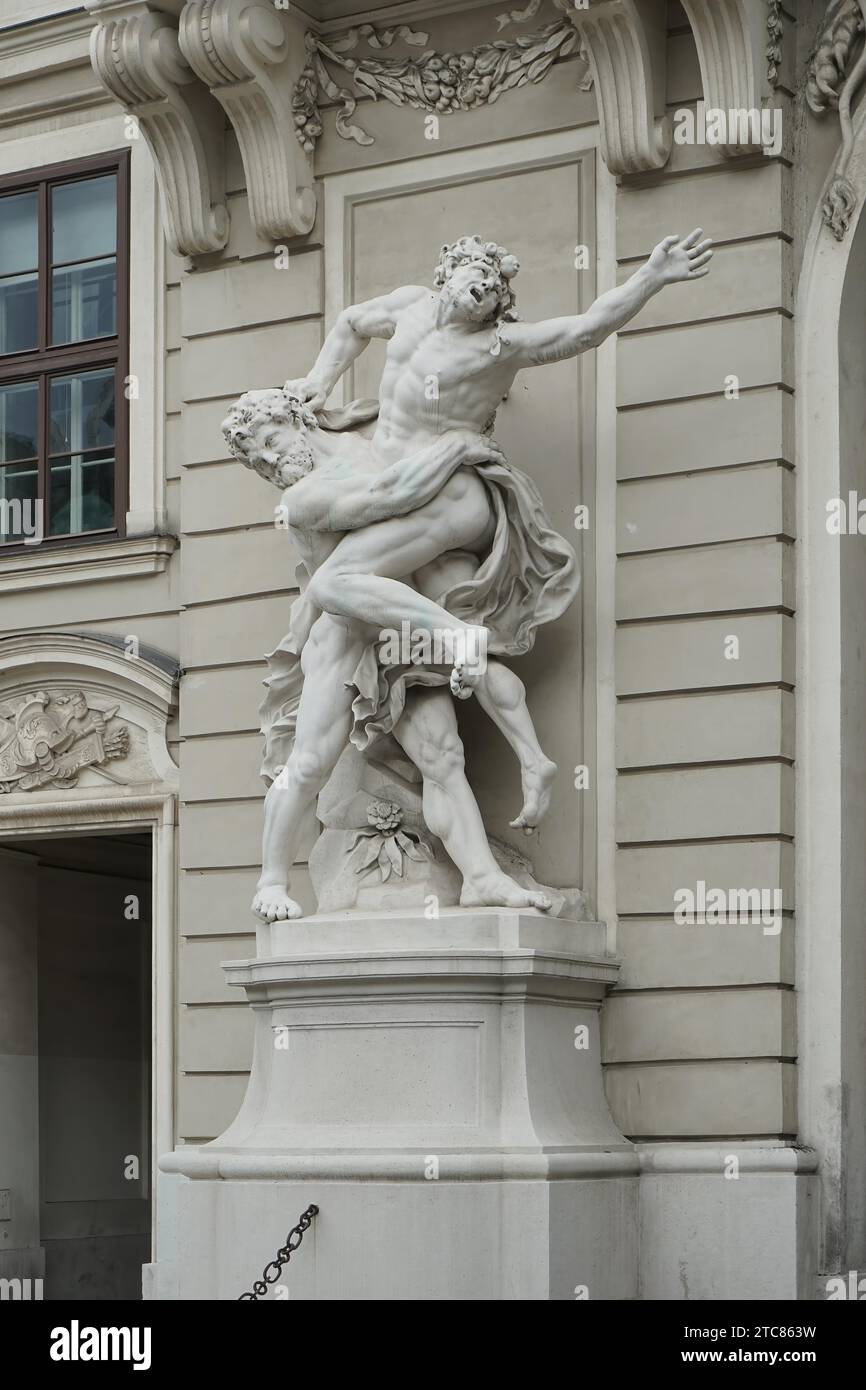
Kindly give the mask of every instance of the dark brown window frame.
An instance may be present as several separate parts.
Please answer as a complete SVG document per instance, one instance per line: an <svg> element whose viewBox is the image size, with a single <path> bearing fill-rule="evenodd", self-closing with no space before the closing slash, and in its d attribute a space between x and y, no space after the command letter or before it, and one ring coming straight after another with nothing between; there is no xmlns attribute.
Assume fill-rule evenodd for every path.
<svg viewBox="0 0 866 1390"><path fill-rule="evenodd" d="M41 544L57 550L125 538L129 490L129 405L126 393L129 361L130 207L130 151L126 149L0 176L0 196L16 193L37 192L39 211L39 262L37 276L38 348L0 356L0 386L35 380L39 387L38 456L38 495L44 502L46 534ZM112 337L56 346L49 346L51 292L49 187L114 173L117 177L117 334ZM50 514L49 440L50 378L71 372L99 368L115 368L115 526L109 529L53 538L46 533ZM33 552L34 546L8 542L0 545L0 557Z"/></svg>

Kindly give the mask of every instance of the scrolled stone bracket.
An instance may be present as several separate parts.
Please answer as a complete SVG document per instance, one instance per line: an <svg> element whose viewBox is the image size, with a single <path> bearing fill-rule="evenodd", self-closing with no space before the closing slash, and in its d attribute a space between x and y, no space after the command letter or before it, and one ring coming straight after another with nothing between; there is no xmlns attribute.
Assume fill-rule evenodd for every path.
<svg viewBox="0 0 866 1390"><path fill-rule="evenodd" d="M305 62L304 34L299 19L275 7L271 0L189 0L180 16L179 43L186 60L227 113L237 137L245 172L252 222L260 237L272 241L308 233L314 223L316 208L312 165L295 137L291 94Z"/></svg>
<svg viewBox="0 0 866 1390"><path fill-rule="evenodd" d="M665 112L666 44L666 0L603 0L585 9L569 10L569 17L580 35L597 91L602 155L612 174L625 175L663 169L671 154L673 128Z"/></svg>
<svg viewBox="0 0 866 1390"><path fill-rule="evenodd" d="M705 102L708 108L726 112L760 111L769 85L767 70L767 46L768 24L766 7L762 0L681 0L692 30L698 54ZM761 151L760 125L746 120L738 130L738 138L719 147L727 158L736 158Z"/></svg>
<svg viewBox="0 0 866 1390"><path fill-rule="evenodd" d="M191 257L221 250L228 240L229 219L224 200L223 144L224 129L222 112L198 82L180 49L173 16L143 3L124 4L124 0L87 0L87 8L100 16L90 38L91 65L101 83L136 122L153 155L162 196L166 237L174 253Z"/></svg>

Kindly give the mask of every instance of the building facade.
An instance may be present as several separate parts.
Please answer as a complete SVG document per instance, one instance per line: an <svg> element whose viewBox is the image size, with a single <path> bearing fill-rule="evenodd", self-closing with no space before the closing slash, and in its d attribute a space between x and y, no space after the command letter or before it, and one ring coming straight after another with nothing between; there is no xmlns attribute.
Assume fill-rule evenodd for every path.
<svg viewBox="0 0 866 1390"><path fill-rule="evenodd" d="M491 236L520 256L523 317L576 313L631 274L665 235L701 226L717 245L712 275L662 295L596 352L520 381L498 415L497 436L538 482L553 521L579 550L580 602L541 643L526 687L542 739L563 772L532 862L542 883L579 886L621 965L601 1010L601 1064L610 1115L634 1148L637 1182L626 1296L654 1299L813 1299L866 1262L866 943L862 911L866 786L860 492L863 488L866 109L857 103L866 14L858 0L528 0L517 4L416 0L364 10L360 0L56 0L0 0L0 632L0 1003L6 1021L0 1081L13 1122L0 1141L0 1273L45 1276L47 1297L125 1297L144 1273L148 1297L190 1296L176 1276L179 1174L158 1169L162 1157L220 1136L247 1090L255 1017L219 967L256 953L250 903L261 857L260 702L265 656L286 629L295 565L266 484L230 459L219 425L241 391L304 376L341 308L403 283L427 283L441 245L467 232ZM509 842L510 773L473 744L473 710L464 733L488 828ZM381 343L357 362L341 401L377 395ZM316 908L305 860L318 832L311 822L297 882L305 909ZM570 1297L567 1275L543 1297Z"/></svg>

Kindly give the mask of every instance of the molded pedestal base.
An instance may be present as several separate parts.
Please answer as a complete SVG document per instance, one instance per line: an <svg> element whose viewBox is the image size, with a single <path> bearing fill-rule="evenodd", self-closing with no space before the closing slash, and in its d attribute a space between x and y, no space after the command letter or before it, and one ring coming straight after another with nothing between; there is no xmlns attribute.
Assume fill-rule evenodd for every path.
<svg viewBox="0 0 866 1390"><path fill-rule="evenodd" d="M605 953L603 925L549 920L540 915L487 909L449 912L430 922L420 914L327 917L276 925L260 936L258 959L225 966L230 982L243 986L257 1016L254 1061L247 1095L237 1119L219 1139L198 1149L184 1148L162 1159L161 1169L193 1179L179 1191L177 1297L237 1298L273 1256L301 1212L313 1201L321 1212L290 1267L291 1295L305 1298L480 1299L635 1297L637 1272L637 1159L609 1115L602 1084L597 1011L619 963Z"/></svg>

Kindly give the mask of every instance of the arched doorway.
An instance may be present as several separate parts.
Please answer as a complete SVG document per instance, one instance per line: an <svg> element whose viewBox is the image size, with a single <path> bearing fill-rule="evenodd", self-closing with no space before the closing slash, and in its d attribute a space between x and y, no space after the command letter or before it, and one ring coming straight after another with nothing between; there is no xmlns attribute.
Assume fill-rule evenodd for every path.
<svg viewBox="0 0 866 1390"><path fill-rule="evenodd" d="M856 115L854 148L847 173L857 195L857 211L846 239L837 241L816 209L806 243L797 306L798 535L797 788L797 942L799 1139L819 1152L821 1204L818 1237L818 1275L863 1268L866 1256L866 712L866 534L858 533L857 498L866 497L866 226L866 108ZM830 518L834 511L845 520L842 535Z"/></svg>
<svg viewBox="0 0 866 1390"><path fill-rule="evenodd" d="M177 771L166 744L167 725L175 707L177 668L173 659L108 634L35 632L0 638L0 996L12 1001L0 1053L0 1089L5 1128L0 1149L0 1191L6 1192L10 1223L0 1261L0 1277L44 1280L41 1298L130 1298L141 1288L141 1264L154 1259L150 1212L156 1154L173 1143L173 986L175 971L175 854Z"/></svg>

